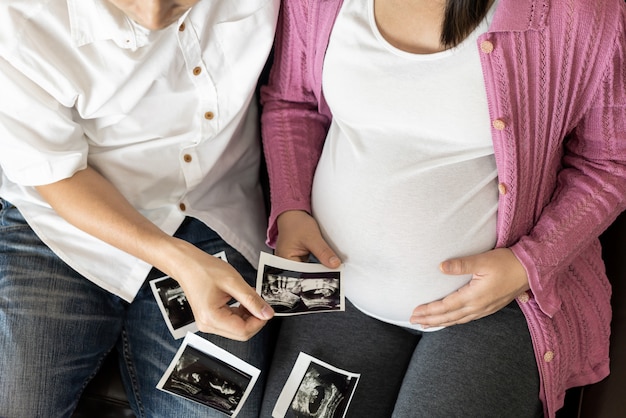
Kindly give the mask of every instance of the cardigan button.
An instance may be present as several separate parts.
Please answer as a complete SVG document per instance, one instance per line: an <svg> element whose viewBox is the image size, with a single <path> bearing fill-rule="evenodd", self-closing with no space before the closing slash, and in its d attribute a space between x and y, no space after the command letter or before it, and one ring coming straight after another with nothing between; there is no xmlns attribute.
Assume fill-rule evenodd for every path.
<svg viewBox="0 0 626 418"><path fill-rule="evenodd" d="M530 295L527 293L529 292L525 292L520 295L517 298L520 303L524 304L530 301Z"/></svg>
<svg viewBox="0 0 626 418"><path fill-rule="evenodd" d="M499 193L502 195L506 195L508 191L506 185L503 183L499 183L498 188Z"/></svg>
<svg viewBox="0 0 626 418"><path fill-rule="evenodd" d="M553 351L547 351L544 355L543 357L545 362L548 363L552 362L555 356L555 355Z"/></svg>
<svg viewBox="0 0 626 418"><path fill-rule="evenodd" d="M504 130L506 126L505 122L501 119L495 119L492 123L492 125L495 129L500 131Z"/></svg>
<svg viewBox="0 0 626 418"><path fill-rule="evenodd" d="M492 42L487 40L480 42L480 48L482 52L486 54L490 54L494 49L494 46Z"/></svg>

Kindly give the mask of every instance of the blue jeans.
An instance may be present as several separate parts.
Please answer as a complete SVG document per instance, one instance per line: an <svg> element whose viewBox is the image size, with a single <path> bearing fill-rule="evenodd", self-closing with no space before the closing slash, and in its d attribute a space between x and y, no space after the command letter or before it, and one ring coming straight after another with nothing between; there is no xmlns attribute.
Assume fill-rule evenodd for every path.
<svg viewBox="0 0 626 418"><path fill-rule="evenodd" d="M115 345L119 349L122 374L132 407L138 417L210 417L223 415L207 407L156 389L156 385L170 363L182 341L173 339L164 321L148 283L144 283L135 300L130 304L93 284L69 267L41 242L14 206L0 198L0 418L69 417L76 406L82 391L96 372L103 359ZM248 342L240 342L200 333L205 338L261 369L262 373L241 413L241 417L258 417L268 356L269 331L267 327ZM228 261L253 285L256 277L255 269L236 251L224 242L218 235L198 221L187 219L176 235L193 243L209 253L226 252Z"/></svg>

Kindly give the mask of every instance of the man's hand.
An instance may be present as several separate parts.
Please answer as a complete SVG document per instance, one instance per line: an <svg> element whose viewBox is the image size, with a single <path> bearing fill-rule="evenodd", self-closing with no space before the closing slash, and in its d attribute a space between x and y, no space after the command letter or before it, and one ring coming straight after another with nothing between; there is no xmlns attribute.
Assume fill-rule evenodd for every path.
<svg viewBox="0 0 626 418"><path fill-rule="evenodd" d="M236 340L245 341L253 336L272 318L274 313L271 307L261 297L241 276L232 266L220 259L212 256L181 240L180 245L186 247L184 253L187 260L176 268L172 275L180 283L191 306L198 327L200 331L216 334ZM241 304L237 307L231 307L227 305L232 297Z"/></svg>
<svg viewBox="0 0 626 418"><path fill-rule="evenodd" d="M202 251L191 244L166 234L136 210L114 186L92 168L88 167L68 178L49 185L36 187L38 191L64 219L86 232L154 266L180 283L189 301L199 329L237 340L247 340L259 331L273 314L273 310L239 274L234 268L227 263ZM231 296L240 302L241 307L233 308L226 306Z"/></svg>
<svg viewBox="0 0 626 418"><path fill-rule="evenodd" d="M473 274L470 282L453 293L438 301L419 306L414 309L409 322L427 327L449 326L464 323L484 317L497 311L507 305L523 292L529 289L528 278L525 270L512 251L506 248L489 251L481 254L444 261L440 266L443 273L452 275Z"/></svg>
<svg viewBox="0 0 626 418"><path fill-rule="evenodd" d="M303 211L294 211L285 211L278 217L277 222L279 234L278 235L276 249L276 255L288 259L296 261L307 261L309 254L313 254L322 264L329 268L338 268L342 262L339 258L322 237L319 226L312 216Z"/></svg>

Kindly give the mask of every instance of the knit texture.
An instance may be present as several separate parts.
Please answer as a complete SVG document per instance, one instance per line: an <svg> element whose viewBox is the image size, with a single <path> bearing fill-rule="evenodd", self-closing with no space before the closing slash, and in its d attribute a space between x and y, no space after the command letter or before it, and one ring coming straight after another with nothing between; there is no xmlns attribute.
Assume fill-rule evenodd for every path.
<svg viewBox="0 0 626 418"><path fill-rule="evenodd" d="M478 39L491 118L494 122L492 133L501 192L498 210L497 247L510 247L528 272L531 291L517 299L528 321L541 378L541 394L546 417L553 417L562 405L566 388L598 382L609 373L610 287L604 270L598 236L626 206L626 7L622 0L591 1L585 0L500 0L490 31ZM324 55L341 0L284 1L277 36L275 60L268 85L262 89L264 147L269 169L272 207L267 243L274 245L276 236L276 217L285 210L296 209L310 211L310 195L313 176L332 116L324 100L321 83Z"/></svg>

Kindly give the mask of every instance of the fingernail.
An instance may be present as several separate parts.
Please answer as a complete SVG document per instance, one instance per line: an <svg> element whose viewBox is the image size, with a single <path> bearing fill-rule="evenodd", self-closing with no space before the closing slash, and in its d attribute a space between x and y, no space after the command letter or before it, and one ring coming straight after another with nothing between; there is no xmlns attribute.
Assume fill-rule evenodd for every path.
<svg viewBox="0 0 626 418"><path fill-rule="evenodd" d="M440 268L443 272L448 272L450 268L451 263L449 261L445 261L441 263Z"/></svg>
<svg viewBox="0 0 626 418"><path fill-rule="evenodd" d="M341 263L338 257L334 256L332 256L329 260L329 262L333 265L339 265Z"/></svg>
<svg viewBox="0 0 626 418"><path fill-rule="evenodd" d="M273 316L273 311L271 307L269 305L265 305L262 309L261 311L261 315L263 319L268 320L272 318Z"/></svg>

